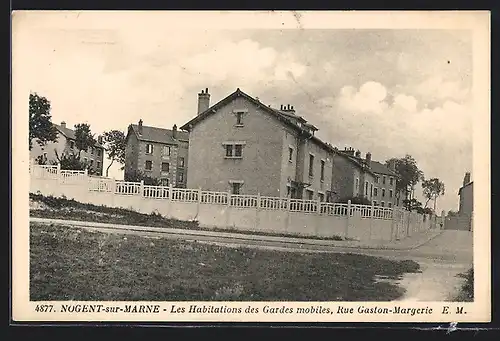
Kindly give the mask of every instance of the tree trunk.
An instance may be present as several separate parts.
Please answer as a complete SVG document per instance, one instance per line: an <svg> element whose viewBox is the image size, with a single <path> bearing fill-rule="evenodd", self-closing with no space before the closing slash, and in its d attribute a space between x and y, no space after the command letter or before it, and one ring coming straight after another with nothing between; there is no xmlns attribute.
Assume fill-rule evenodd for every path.
<svg viewBox="0 0 500 341"><path fill-rule="evenodd" d="M433 208L435 213L436 211L436 206L437 196L435 196L434 199L434 207Z"/></svg>
<svg viewBox="0 0 500 341"><path fill-rule="evenodd" d="M114 161L114 159L111 159L111 162L108 166L106 170L106 177L108 177L108 173L110 168Z"/></svg>

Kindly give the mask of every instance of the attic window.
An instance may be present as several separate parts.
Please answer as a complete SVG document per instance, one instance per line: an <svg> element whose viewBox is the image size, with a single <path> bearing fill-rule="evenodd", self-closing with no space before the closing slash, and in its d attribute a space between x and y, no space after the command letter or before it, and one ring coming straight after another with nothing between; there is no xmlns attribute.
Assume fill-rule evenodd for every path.
<svg viewBox="0 0 500 341"><path fill-rule="evenodd" d="M240 109L236 110L233 110L233 113L236 117L236 122L235 126L237 127L241 127L244 125L243 122L243 117L246 112L247 114L247 109Z"/></svg>

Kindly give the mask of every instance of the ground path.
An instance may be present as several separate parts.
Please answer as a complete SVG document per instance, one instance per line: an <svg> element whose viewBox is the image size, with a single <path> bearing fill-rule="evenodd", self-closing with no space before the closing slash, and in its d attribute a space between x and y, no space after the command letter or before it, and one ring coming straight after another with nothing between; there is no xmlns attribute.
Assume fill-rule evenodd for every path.
<svg viewBox="0 0 500 341"><path fill-rule="evenodd" d="M105 232L140 235L150 237L188 240L234 247L240 246L299 252L319 252L352 253L383 257L398 260L414 260L420 264L422 273L408 274L398 283L407 290L406 295L400 300L423 301L443 301L451 299L456 295L463 281L458 275L467 271L472 265L472 232L466 231L444 230L426 231L400 241L386 242L366 242L322 240L317 240L301 238L275 237L223 232L145 227L53 219L37 218L32 217L29 221L50 224L60 224Z"/></svg>

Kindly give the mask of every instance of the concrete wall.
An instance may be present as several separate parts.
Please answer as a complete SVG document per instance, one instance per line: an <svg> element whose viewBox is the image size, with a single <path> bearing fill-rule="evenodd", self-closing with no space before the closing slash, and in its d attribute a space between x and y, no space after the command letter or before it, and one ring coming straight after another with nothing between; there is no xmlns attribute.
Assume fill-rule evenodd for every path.
<svg viewBox="0 0 500 341"><path fill-rule="evenodd" d="M444 229L449 230L453 230L472 231L472 218L471 216L463 215L459 215L457 216L447 216L445 219L444 225Z"/></svg>
<svg viewBox="0 0 500 341"><path fill-rule="evenodd" d="M280 196L281 169L283 145L283 128L277 121L243 98L238 98L233 101L199 123L195 125L190 133L189 150L188 160L190 169L188 175L187 187L215 191L231 191L231 180L244 181L241 190L241 194L258 194L269 196ZM240 141L245 143L242 149L242 159L226 158L224 142L235 142ZM236 126L236 119L235 110L248 110L243 116L243 127Z"/></svg>
<svg viewBox="0 0 500 341"><path fill-rule="evenodd" d="M197 220L201 226L231 230L252 231L261 231L294 235L302 235L326 237L338 236L361 240L391 240L403 238L432 227L431 220L417 214L399 210L392 210L360 205L347 205L313 202L317 205L299 212L289 211L291 199L283 199L287 205L283 209L279 205L266 207L260 197L248 197L258 203L252 207L236 206L227 200L217 204L215 200L203 201L203 193L208 194L213 193L199 190L177 189L165 187L149 186L144 187L138 183L130 183L118 182L112 179L90 178L84 174L69 173L62 177L53 168L48 171L32 166L31 173L30 192L59 197L64 196L69 199L74 199L80 202L134 210L146 214L157 212L167 217L183 220ZM125 194L117 190L119 184L143 190L131 192L136 194ZM154 189L169 193L165 198L153 197L146 190ZM226 193L214 193L221 197L233 197ZM299 204L307 201L296 200Z"/></svg>

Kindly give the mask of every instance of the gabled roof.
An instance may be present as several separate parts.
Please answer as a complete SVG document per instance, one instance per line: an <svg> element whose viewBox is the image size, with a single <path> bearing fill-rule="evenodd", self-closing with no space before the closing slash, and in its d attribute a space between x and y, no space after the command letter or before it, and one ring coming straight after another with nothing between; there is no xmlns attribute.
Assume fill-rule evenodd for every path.
<svg viewBox="0 0 500 341"><path fill-rule="evenodd" d="M75 140L76 140L75 132L73 130L66 127L64 127L60 125L54 124L54 125L58 131L68 139ZM96 141L95 146L96 147L104 148L104 146Z"/></svg>
<svg viewBox="0 0 500 341"><path fill-rule="evenodd" d="M311 134L310 130L318 130L313 125L304 123L308 122L302 117L291 113L278 110L264 104L237 88L235 92L232 93L186 123L179 129L190 131L192 127L213 114L217 112L218 109L228 104L235 99L241 96L258 107L278 120L283 124L293 129L299 133L306 136L328 150L333 152L333 147ZM296 121L298 121L310 129L305 129L297 124Z"/></svg>
<svg viewBox="0 0 500 341"><path fill-rule="evenodd" d="M393 176L397 176L397 175L394 171L390 170L387 166L377 161L371 161L370 163L370 167L371 169L374 173L388 175Z"/></svg>
<svg viewBox="0 0 500 341"><path fill-rule="evenodd" d="M358 158L347 153L342 152L344 151L337 150L336 153L340 156L344 157L354 165L366 172L371 174L375 176L376 174L363 162Z"/></svg>
<svg viewBox="0 0 500 341"><path fill-rule="evenodd" d="M175 140L173 137L173 132L172 130L156 127L146 126L142 125L142 134L139 134L139 126L136 124L131 124L129 127L136 135L139 140L143 141L160 143L167 144L176 144L180 141L189 141L189 133L182 131L177 130L177 137Z"/></svg>

